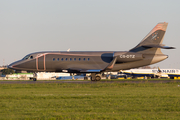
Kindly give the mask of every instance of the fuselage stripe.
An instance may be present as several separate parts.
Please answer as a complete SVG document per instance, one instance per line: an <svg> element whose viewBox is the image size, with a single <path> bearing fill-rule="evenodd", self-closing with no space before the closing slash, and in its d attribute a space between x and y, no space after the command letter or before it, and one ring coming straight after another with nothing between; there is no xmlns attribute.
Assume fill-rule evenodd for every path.
<svg viewBox="0 0 180 120"><path fill-rule="evenodd" d="M39 70L38 67L38 56L36 59L36 66L37 70Z"/></svg>
<svg viewBox="0 0 180 120"><path fill-rule="evenodd" d="M44 70L46 70L45 61L45 53L44 56Z"/></svg>
<svg viewBox="0 0 180 120"><path fill-rule="evenodd" d="M100 56L98 55L93 55L81 54L72 54L60 53L44 53L45 55L50 54L65 55L74 56Z"/></svg>

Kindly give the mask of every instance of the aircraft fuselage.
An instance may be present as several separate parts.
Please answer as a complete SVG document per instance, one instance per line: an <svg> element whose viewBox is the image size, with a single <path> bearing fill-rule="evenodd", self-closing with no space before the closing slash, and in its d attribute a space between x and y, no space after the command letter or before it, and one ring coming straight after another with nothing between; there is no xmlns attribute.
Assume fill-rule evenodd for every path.
<svg viewBox="0 0 180 120"><path fill-rule="evenodd" d="M114 57L118 57L117 58L116 62L113 67L110 71L115 71L123 70L124 69L135 68L141 66L152 64L163 60L167 58L167 56L163 54L157 55L148 55L130 52L126 51L120 52L107 51L105 52L39 52L30 54L26 56L21 60L13 63L8 67L19 70L34 71L34 72L43 71L52 72L50 71L61 72L70 72L74 73L83 72L97 72L97 73L103 70L105 71L109 71L104 69L110 64ZM154 60L157 56L158 58L159 59L155 60Z"/></svg>
<svg viewBox="0 0 180 120"><path fill-rule="evenodd" d="M150 33L146 35L144 39L136 46L130 50L128 51L102 51L86 52L88 51L80 52L68 52L70 51L64 52L59 51L55 52L39 52L30 54L26 56L21 60L13 63L9 65L9 68L20 70L30 71L37 72L41 71L52 72L57 72L80 73L91 73L91 79L92 81L97 80L97 81L101 79L101 77L100 73L110 71L116 71L130 69L153 64L161 61L169 57L161 52L161 48L166 49L174 49L174 47L171 47L163 45L162 43L166 30L168 23L163 22L165 23L159 23L152 29Z"/></svg>

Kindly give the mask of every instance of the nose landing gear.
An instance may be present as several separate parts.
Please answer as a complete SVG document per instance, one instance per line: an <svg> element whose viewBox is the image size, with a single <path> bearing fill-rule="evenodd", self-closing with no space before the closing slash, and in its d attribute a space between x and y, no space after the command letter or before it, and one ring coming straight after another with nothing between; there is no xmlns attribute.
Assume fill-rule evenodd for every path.
<svg viewBox="0 0 180 120"><path fill-rule="evenodd" d="M33 81L37 81L37 73L33 73L33 77L29 78L32 79Z"/></svg>

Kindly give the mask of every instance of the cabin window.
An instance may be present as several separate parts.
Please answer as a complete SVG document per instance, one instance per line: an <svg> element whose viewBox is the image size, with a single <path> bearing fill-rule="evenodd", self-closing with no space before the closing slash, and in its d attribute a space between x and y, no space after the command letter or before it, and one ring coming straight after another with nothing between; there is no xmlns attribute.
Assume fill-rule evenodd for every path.
<svg viewBox="0 0 180 120"><path fill-rule="evenodd" d="M70 58L70 62L72 59L73 58Z"/></svg>
<svg viewBox="0 0 180 120"><path fill-rule="evenodd" d="M68 59L69 58L64 59L67 61Z"/></svg>
<svg viewBox="0 0 180 120"><path fill-rule="evenodd" d="M30 59L33 59L33 56L30 56Z"/></svg>
<svg viewBox="0 0 180 120"><path fill-rule="evenodd" d="M87 59L83 58L84 61Z"/></svg>
<svg viewBox="0 0 180 120"><path fill-rule="evenodd" d="M82 58L79 58L79 62L81 59Z"/></svg>
<svg viewBox="0 0 180 120"><path fill-rule="evenodd" d="M86 59L89 61L90 59L91 58Z"/></svg>
<svg viewBox="0 0 180 120"><path fill-rule="evenodd" d="M57 58L57 61L59 61L59 58Z"/></svg>
<svg viewBox="0 0 180 120"><path fill-rule="evenodd" d="M53 58L53 61L55 61L55 58Z"/></svg>
<svg viewBox="0 0 180 120"><path fill-rule="evenodd" d="M61 58L61 61L63 61L63 58Z"/></svg>
<svg viewBox="0 0 180 120"><path fill-rule="evenodd" d="M74 58L74 61L76 61L76 58Z"/></svg>

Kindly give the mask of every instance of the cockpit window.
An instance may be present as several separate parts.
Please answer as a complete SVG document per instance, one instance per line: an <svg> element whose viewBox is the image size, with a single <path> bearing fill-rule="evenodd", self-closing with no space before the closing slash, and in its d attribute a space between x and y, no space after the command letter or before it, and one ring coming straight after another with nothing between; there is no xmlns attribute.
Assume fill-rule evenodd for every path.
<svg viewBox="0 0 180 120"><path fill-rule="evenodd" d="M32 59L33 59L33 56L28 55L26 56L21 60Z"/></svg>
<svg viewBox="0 0 180 120"><path fill-rule="evenodd" d="M23 60L25 60L29 58L29 55L28 55L24 57Z"/></svg>

